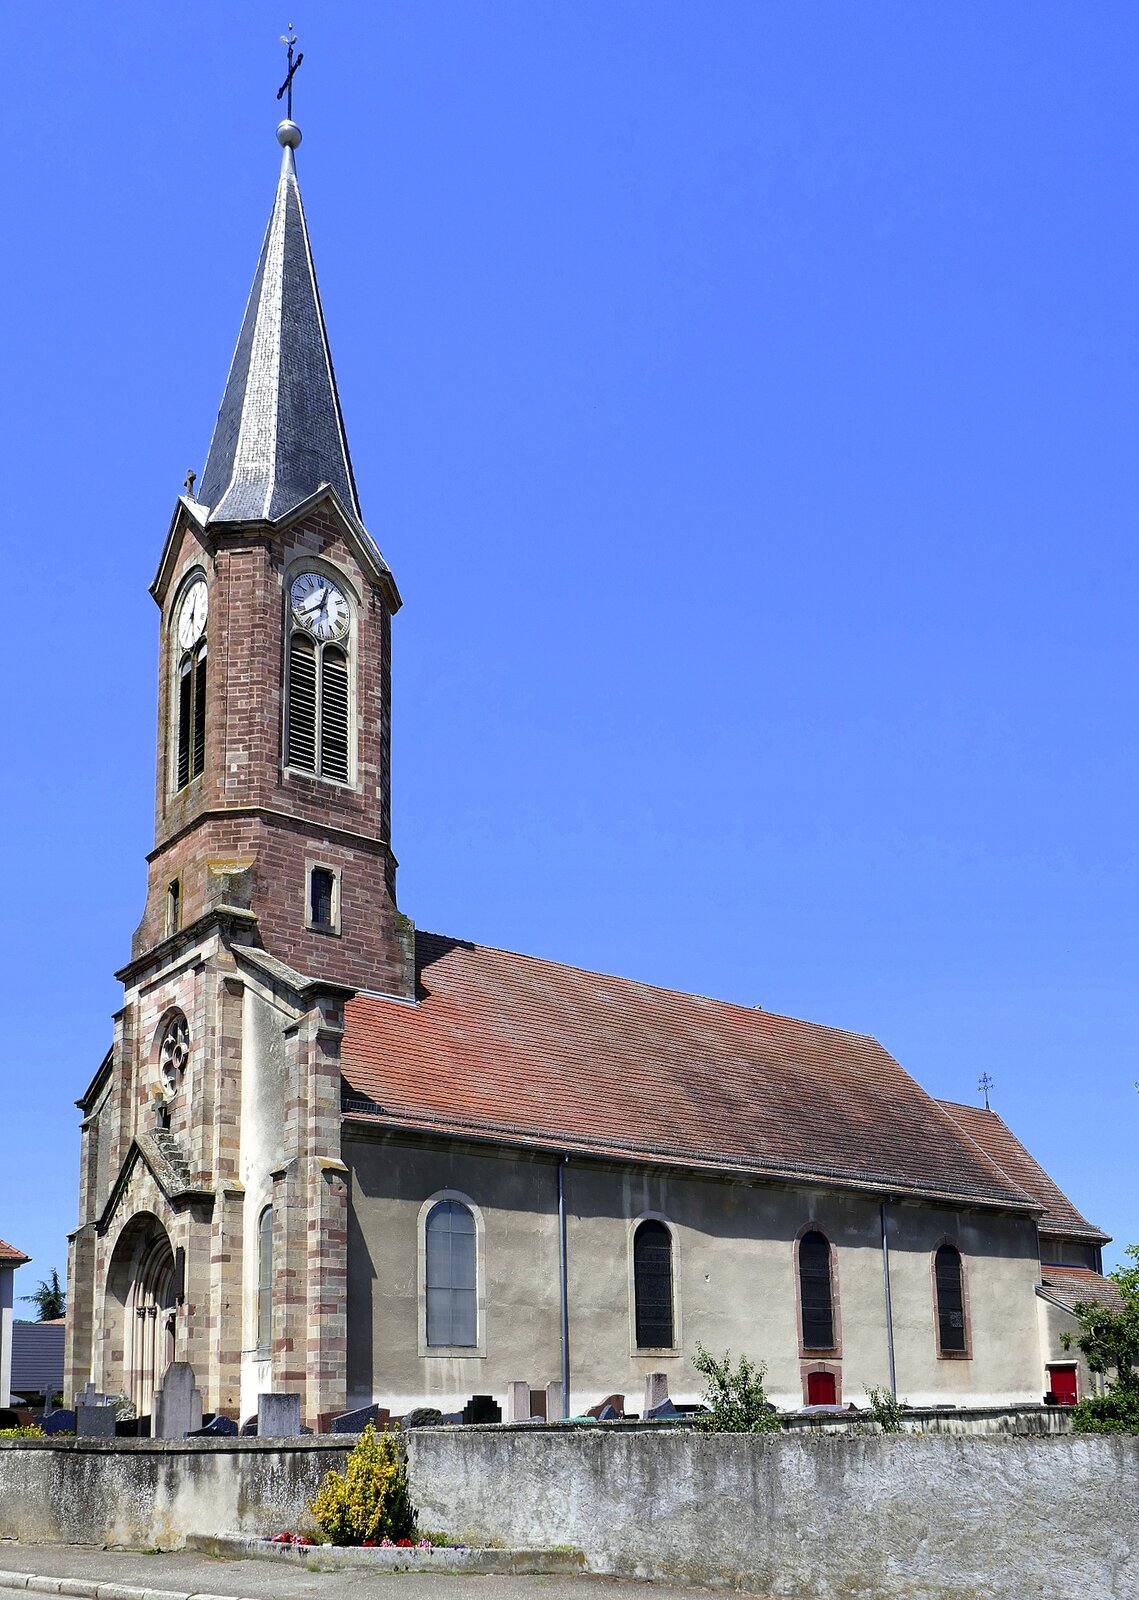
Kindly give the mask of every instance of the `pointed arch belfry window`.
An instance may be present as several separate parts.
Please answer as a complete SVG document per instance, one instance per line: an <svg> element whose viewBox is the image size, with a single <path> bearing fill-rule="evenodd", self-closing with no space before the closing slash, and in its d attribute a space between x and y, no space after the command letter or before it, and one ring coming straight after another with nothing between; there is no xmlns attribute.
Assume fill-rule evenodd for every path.
<svg viewBox="0 0 1139 1600"><path fill-rule="evenodd" d="M286 696L285 764L291 768L342 783L351 781L352 766L351 679L352 618L349 604L335 582L317 571L302 573L291 581Z"/></svg>

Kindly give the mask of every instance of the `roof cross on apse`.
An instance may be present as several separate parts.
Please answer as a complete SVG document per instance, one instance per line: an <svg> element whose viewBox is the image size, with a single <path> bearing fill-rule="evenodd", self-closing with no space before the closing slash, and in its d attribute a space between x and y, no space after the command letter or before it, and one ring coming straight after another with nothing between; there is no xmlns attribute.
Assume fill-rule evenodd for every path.
<svg viewBox="0 0 1139 1600"><path fill-rule="evenodd" d="M984 1072L978 1082L978 1089L984 1094L984 1104L986 1111L990 1110L989 1091L995 1086L994 1081L988 1073Z"/></svg>
<svg viewBox="0 0 1139 1600"><path fill-rule="evenodd" d="M279 102L287 93L287 103L286 112L288 119L292 121L292 86L294 75L303 61L303 52L298 52L294 58L294 51L297 43L293 30L293 23L288 23L289 33L280 37L281 43L287 46L288 69L286 79L277 92L276 98Z"/></svg>

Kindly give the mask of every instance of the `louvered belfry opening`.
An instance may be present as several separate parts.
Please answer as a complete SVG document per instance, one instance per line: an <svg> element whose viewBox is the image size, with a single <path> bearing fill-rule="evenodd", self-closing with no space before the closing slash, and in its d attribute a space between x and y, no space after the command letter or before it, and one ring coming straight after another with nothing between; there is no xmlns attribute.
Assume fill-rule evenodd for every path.
<svg viewBox="0 0 1139 1600"><path fill-rule="evenodd" d="M317 772L317 649L315 643L302 633L294 633L290 641L289 662L287 749L287 764L311 772Z"/></svg>
<svg viewBox="0 0 1139 1600"><path fill-rule="evenodd" d="M286 751L286 765L346 784L350 777L349 654L339 645L319 645L299 630L291 635L289 650Z"/></svg>
<svg viewBox="0 0 1139 1600"><path fill-rule="evenodd" d="M799 1245L799 1273L803 1345L806 1350L832 1350L835 1344L830 1249L829 1241L820 1232L812 1231L803 1236Z"/></svg>
<svg viewBox="0 0 1139 1600"><path fill-rule="evenodd" d="M935 1259L935 1275L938 1322L939 1348L942 1353L964 1353L966 1349L963 1273L960 1254L954 1246L946 1244L938 1248Z"/></svg>
<svg viewBox="0 0 1139 1600"><path fill-rule="evenodd" d="M639 1349L672 1348L674 1344L671 1234L667 1227L658 1220L647 1220L639 1225L634 1236L634 1285L636 1342Z"/></svg>
<svg viewBox="0 0 1139 1600"><path fill-rule="evenodd" d="M349 684L347 656L342 649L326 645L322 653L320 707L320 774L346 783L349 776Z"/></svg>
<svg viewBox="0 0 1139 1600"><path fill-rule="evenodd" d="M176 757L176 788L181 789L204 771L206 704L206 647L204 640L195 650L184 652L179 665Z"/></svg>

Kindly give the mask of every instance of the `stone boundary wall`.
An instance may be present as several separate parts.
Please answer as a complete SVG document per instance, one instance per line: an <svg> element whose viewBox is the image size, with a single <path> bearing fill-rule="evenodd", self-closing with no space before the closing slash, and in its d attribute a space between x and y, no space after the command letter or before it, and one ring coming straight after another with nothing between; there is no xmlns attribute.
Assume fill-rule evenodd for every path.
<svg viewBox="0 0 1139 1600"><path fill-rule="evenodd" d="M592 1572L727 1586L805 1600L1061 1600L1139 1600L1139 1438L843 1434L807 1431L758 1436L722 1436L634 1425L565 1429L530 1426L415 1430L407 1436L412 1494L423 1526L514 1548L578 1546ZM189 1539L229 1534L262 1535L298 1525L329 1466L342 1466L352 1438L317 1436L296 1440L110 1440L0 1441L0 1538L179 1549Z"/></svg>
<svg viewBox="0 0 1139 1600"><path fill-rule="evenodd" d="M180 1549L190 1535L225 1533L259 1535L294 1527L308 1516L306 1508L331 1466L342 1468L353 1439L342 1436L315 1436L285 1441L248 1439L150 1440L0 1440L0 1537L29 1542L91 1543L143 1548Z"/></svg>
<svg viewBox="0 0 1139 1600"><path fill-rule="evenodd" d="M563 1544L581 1547L590 1572L743 1588L752 1593L823 1600L1067 1600L1139 1600L1139 1437L1082 1435L1062 1438L806 1434L716 1436L692 1432L529 1429L416 1429L408 1438L412 1495L423 1524L506 1546Z"/></svg>

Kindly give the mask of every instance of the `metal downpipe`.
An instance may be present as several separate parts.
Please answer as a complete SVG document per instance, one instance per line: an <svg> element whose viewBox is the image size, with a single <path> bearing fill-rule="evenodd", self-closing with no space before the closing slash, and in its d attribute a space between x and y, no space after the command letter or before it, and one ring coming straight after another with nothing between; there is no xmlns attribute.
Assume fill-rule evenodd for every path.
<svg viewBox="0 0 1139 1600"><path fill-rule="evenodd" d="M887 1340L888 1348L890 1392L893 1398L897 1398L894 1333L892 1311L888 1227L888 1201L885 1197L881 1203L881 1233L883 1264Z"/></svg>
<svg viewBox="0 0 1139 1600"><path fill-rule="evenodd" d="M558 1166L559 1277L560 1287L560 1329L561 1377L564 1417L570 1416L569 1367L569 1330L566 1209L565 1202L565 1171L570 1156L564 1153Z"/></svg>

